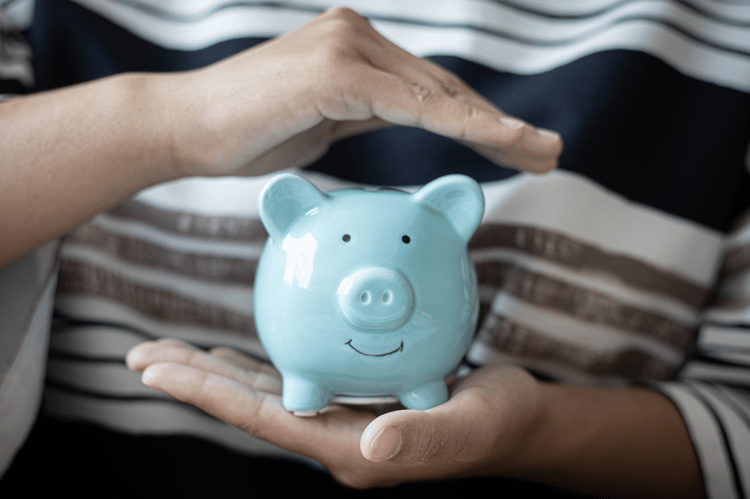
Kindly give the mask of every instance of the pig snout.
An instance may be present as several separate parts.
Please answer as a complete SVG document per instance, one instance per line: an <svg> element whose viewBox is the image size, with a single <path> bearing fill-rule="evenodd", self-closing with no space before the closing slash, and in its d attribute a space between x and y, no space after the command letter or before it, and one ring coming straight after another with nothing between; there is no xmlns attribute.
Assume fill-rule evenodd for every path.
<svg viewBox="0 0 750 499"><path fill-rule="evenodd" d="M390 269L374 267L358 271L344 278L338 288L339 305L347 321L354 327L365 330L378 331L392 331L401 327L408 321L414 311L414 293L412 287L406 277L399 272Z"/></svg>

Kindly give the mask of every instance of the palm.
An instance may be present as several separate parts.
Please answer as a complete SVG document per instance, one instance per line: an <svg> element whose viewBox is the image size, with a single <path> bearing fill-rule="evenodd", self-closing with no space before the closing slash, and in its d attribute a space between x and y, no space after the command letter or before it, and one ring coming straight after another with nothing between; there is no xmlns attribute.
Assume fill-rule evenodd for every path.
<svg viewBox="0 0 750 499"><path fill-rule="evenodd" d="M253 360L231 350L221 349L208 353L176 340L162 340L136 346L128 355L128 366L143 373L144 382L239 428L254 436L291 451L311 457L326 466L335 478L343 483L359 487L396 484L404 481L471 474L491 461L511 455L522 439L538 412L540 401L538 385L524 370L505 367L479 369L454 383L451 398L447 403L426 411L381 407L368 411L337 405L329 405L315 417L298 417L283 408L281 401L281 376L270 365Z"/></svg>

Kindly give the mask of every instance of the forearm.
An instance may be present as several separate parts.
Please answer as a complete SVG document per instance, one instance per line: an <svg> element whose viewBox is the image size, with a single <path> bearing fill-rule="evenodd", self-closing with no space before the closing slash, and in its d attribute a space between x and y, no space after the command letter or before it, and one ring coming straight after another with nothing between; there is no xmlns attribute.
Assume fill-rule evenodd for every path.
<svg viewBox="0 0 750 499"><path fill-rule="evenodd" d="M418 127L461 141L499 164L539 173L555 168L563 144L558 134L537 129L500 111L454 75L426 60L417 58L387 41L363 18L349 9L332 9L293 32L196 71L155 75L124 75L0 104L0 235L0 266L146 187L182 175L257 175L308 164L322 156L333 141L393 124Z"/></svg>
<svg viewBox="0 0 750 499"><path fill-rule="evenodd" d="M175 177L170 131L175 117L168 110L160 107L165 100L159 99L159 92L169 91L169 80L155 75L123 75L0 103L0 159L0 232L3 236L0 245L0 267L41 244L62 234L96 214L113 206L144 188Z"/></svg>
<svg viewBox="0 0 750 499"><path fill-rule="evenodd" d="M657 392L643 388L609 388L555 384L542 384L544 408L522 451L502 464L506 475L554 484L568 488L613 497L703 497L702 478L694 448L679 412L669 399Z"/></svg>

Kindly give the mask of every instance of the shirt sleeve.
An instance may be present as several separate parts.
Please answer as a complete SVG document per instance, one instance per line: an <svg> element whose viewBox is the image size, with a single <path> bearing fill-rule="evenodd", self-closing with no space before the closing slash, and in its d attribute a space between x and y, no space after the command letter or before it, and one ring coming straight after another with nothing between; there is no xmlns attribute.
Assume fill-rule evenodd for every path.
<svg viewBox="0 0 750 499"><path fill-rule="evenodd" d="M53 242L0 268L0 436L0 477L8 469L17 451L23 444L33 424L41 402L56 276L57 243ZM28 20L32 2L25 0L0 0L0 110L3 101L31 92L34 82L30 49L22 36L24 19Z"/></svg>
<svg viewBox="0 0 750 499"><path fill-rule="evenodd" d="M24 22L27 21L31 6L31 2L17 1L0 2L0 100L4 100L27 93L33 89L34 83L34 74L32 64L31 50L22 35Z"/></svg>
<svg viewBox="0 0 750 499"><path fill-rule="evenodd" d="M664 384L659 387L679 408L691 435L703 472L706 492L709 498L744 498L750 494L750 213L729 236L716 293L705 313L699 330L696 348L681 371L681 380Z"/></svg>

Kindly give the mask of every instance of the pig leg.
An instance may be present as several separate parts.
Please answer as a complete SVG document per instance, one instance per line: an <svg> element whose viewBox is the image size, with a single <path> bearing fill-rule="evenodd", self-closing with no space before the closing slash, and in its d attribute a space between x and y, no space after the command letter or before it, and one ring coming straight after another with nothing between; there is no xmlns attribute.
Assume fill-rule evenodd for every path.
<svg viewBox="0 0 750 499"><path fill-rule="evenodd" d="M330 399L332 394L321 386L308 380L295 376L289 376L285 375L283 379L282 404L287 410L291 411L300 416L312 416L325 407Z"/></svg>
<svg viewBox="0 0 750 499"><path fill-rule="evenodd" d="M410 409L425 410L444 403L448 400L448 390L444 381L437 381L418 386L414 390L407 392L403 392L397 396L402 405Z"/></svg>

